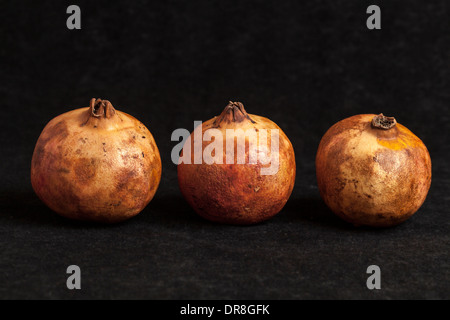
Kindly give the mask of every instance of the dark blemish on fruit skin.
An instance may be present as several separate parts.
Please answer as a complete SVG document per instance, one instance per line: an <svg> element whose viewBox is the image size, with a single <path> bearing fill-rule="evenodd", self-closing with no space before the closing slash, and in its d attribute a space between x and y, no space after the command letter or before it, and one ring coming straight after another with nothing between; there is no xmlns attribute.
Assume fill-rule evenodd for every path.
<svg viewBox="0 0 450 320"><path fill-rule="evenodd" d="M418 186L415 180L413 179L410 184L410 189L412 192L412 194L415 194L415 192L418 187Z"/></svg>
<svg viewBox="0 0 450 320"><path fill-rule="evenodd" d="M126 145L130 145L128 144L134 145L136 143L135 136L129 136L127 141L123 140L122 141L123 144Z"/></svg>
<svg viewBox="0 0 450 320"><path fill-rule="evenodd" d="M66 124L64 120L59 122L54 126L50 129L50 130L52 137L57 137L60 139L65 139L68 135L67 125Z"/></svg>
<svg viewBox="0 0 450 320"><path fill-rule="evenodd" d="M122 200L118 200L120 201L116 203L111 203L111 206L115 207L119 206L122 202Z"/></svg>
<svg viewBox="0 0 450 320"><path fill-rule="evenodd" d="M142 157L145 157L145 155L143 151L142 153Z"/></svg>
<svg viewBox="0 0 450 320"><path fill-rule="evenodd" d="M67 125L64 120L62 120L51 127L45 130L45 135L41 135L35 147L34 155L32 161L32 167L37 166L42 163L45 156L45 147L48 143L48 142L52 140L57 139L61 141L66 139L68 135Z"/></svg>
<svg viewBox="0 0 450 320"><path fill-rule="evenodd" d="M144 139L147 137L143 136L141 137Z"/></svg>
<svg viewBox="0 0 450 320"><path fill-rule="evenodd" d="M65 173L67 174L70 173L70 170L66 168L61 168L57 169L58 172Z"/></svg>
<svg viewBox="0 0 450 320"><path fill-rule="evenodd" d="M35 167L39 165L39 163L41 163L45 153L44 149L43 144L38 142L38 143L35 148L34 155L32 159L32 167Z"/></svg>
<svg viewBox="0 0 450 320"><path fill-rule="evenodd" d="M91 181L94 176L95 178L96 172L96 159L81 158L76 160L75 161L73 168L74 166L74 171L77 178L81 183L87 183Z"/></svg>
<svg viewBox="0 0 450 320"><path fill-rule="evenodd" d="M86 143L87 139L88 138L79 138L79 142L80 140L84 145Z"/></svg>
<svg viewBox="0 0 450 320"><path fill-rule="evenodd" d="M119 171L116 182L115 196L122 195L127 199L132 199L133 204L134 204L133 208L137 210L142 208L142 206L147 200L148 193L142 191L144 190L148 190L149 185L136 172L135 170L129 169L123 169Z"/></svg>
<svg viewBox="0 0 450 320"><path fill-rule="evenodd" d="M133 170L123 170L122 173L120 173L118 177L117 190L120 191L126 188L130 181L136 174Z"/></svg>

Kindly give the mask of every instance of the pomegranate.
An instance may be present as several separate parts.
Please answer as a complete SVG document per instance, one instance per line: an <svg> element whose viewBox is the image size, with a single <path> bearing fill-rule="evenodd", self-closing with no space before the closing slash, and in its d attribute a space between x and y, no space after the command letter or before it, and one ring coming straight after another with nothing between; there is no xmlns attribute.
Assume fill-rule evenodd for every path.
<svg viewBox="0 0 450 320"><path fill-rule="evenodd" d="M220 116L212 118L196 128L184 145L180 157L178 168L178 178L180 190L188 203L200 216L215 222L230 224L254 224L268 219L279 213L289 198L294 186L296 170L294 150L291 143L285 134L275 123L268 119L257 115L247 114L242 103L238 102L230 102L225 108ZM211 155L217 161L202 161L195 163L195 157L205 155L213 143L218 143L219 148L212 150ZM269 153L263 144L270 139L270 163L268 163ZM259 157L255 160L254 155L263 153L268 157ZM195 137L200 137L201 141L196 146ZM273 168L277 161L277 169L265 171L263 170ZM214 142L208 132L214 132ZM239 159L239 150L243 150L241 159ZM186 152L191 153L186 158ZM231 140L229 135L232 131Z"/></svg>
<svg viewBox="0 0 450 320"><path fill-rule="evenodd" d="M31 166L31 181L34 191L47 206L64 217L80 220L86 220L109 223L119 222L137 215L152 199L158 187L161 176L161 161L158 149L152 135L144 125L132 116L114 109L108 100L92 99L89 107L73 110L56 117L49 122L41 133L34 150Z"/></svg>
<svg viewBox="0 0 450 320"><path fill-rule="evenodd" d="M400 124L392 117L387 117L383 115L363 114L347 118L335 124L326 132L321 141L316 155L316 172L318 185L321 196L330 209L338 216L355 225L364 225L378 227L385 227L399 224L412 216L421 206L425 200L431 183L431 160L428 150L422 141L404 126Z"/></svg>

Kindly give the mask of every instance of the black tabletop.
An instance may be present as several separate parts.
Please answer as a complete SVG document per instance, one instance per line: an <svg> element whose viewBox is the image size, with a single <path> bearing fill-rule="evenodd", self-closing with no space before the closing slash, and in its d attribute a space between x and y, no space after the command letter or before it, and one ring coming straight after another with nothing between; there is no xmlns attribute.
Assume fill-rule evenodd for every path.
<svg viewBox="0 0 450 320"><path fill-rule="evenodd" d="M69 30L66 26L68 4L60 1L27 1L3 2L0 7L0 84L1 129L0 240L0 299L363 299L449 299L449 165L450 11L445 1L423 2L377 2L381 10L381 30L369 30L366 25L368 1L209 1L77 1L81 11L81 30ZM105 225L77 222L60 217L45 206L34 193L30 181L31 156L38 137L47 122L63 112L87 106L92 97L110 100L115 107L136 117L150 129L159 147L163 164L162 180L154 200L137 216L121 224ZM207 120L220 113L230 100L243 102L248 112L269 118L280 126L292 142L296 154L297 174L294 190L284 209L272 219L260 224L245 227L216 224L200 218L184 200L178 188L176 165L171 162L171 151L177 142L171 141L171 133L178 128L192 130L194 120ZM337 218L321 200L316 183L314 160L320 138L337 121L356 114L381 112L394 117L423 140L429 150L433 166L432 185L425 203L411 219L396 227L380 229L357 228ZM81 290L68 290L66 268L77 264L81 270ZM381 271L381 290L369 290L366 285L369 265L378 265Z"/></svg>

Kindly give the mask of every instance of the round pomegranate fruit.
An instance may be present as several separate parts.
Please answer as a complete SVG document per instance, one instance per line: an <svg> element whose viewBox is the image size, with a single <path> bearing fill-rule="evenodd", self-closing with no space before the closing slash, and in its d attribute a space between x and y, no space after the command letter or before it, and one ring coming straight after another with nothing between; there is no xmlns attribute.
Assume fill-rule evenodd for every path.
<svg viewBox="0 0 450 320"><path fill-rule="evenodd" d="M412 216L421 206L425 200L431 183L431 161L429 153L423 142L409 130L394 119L383 115L364 114L350 117L335 124L324 135L320 143L316 158L316 171L319 190L324 201L333 212L343 219L355 225L363 225L381 227L397 225Z"/></svg>
<svg viewBox="0 0 450 320"><path fill-rule="evenodd" d="M280 212L290 196L294 186L296 169L294 151L291 143L285 134L275 123L268 119L257 115L247 114L241 102L230 102L219 116L209 120L197 127L183 147L178 168L178 179L180 188L183 195L192 208L201 216L215 222L231 224L254 224L268 219ZM211 148L212 144L216 144L217 148ZM210 155L209 159L204 157Z"/></svg>
<svg viewBox="0 0 450 320"><path fill-rule="evenodd" d="M31 183L36 193L45 204L59 214L68 218L111 223L125 220L138 214L152 199L158 187L161 176L161 161L158 149L152 135L144 125L132 116L114 109L108 100L92 99L89 107L73 110L58 116L50 121L43 130L38 140L33 154L31 166Z"/></svg>

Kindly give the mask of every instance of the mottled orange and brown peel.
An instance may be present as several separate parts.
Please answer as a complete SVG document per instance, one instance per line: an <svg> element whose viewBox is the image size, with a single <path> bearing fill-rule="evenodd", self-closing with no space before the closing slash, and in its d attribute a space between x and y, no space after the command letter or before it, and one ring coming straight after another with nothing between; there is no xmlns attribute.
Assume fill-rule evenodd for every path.
<svg viewBox="0 0 450 320"><path fill-rule="evenodd" d="M394 125L387 129L381 129L373 126L372 120L378 116L371 114L362 114L345 119L332 126L323 137L320 143L316 158L316 171L319 190L324 201L333 212L343 219L356 225L380 226L379 227L396 225L406 220L414 214L424 202L431 184L431 160L427 149L421 140L405 127L395 121Z"/></svg>
<svg viewBox="0 0 450 320"><path fill-rule="evenodd" d="M92 98L90 107L77 109L63 114L50 121L43 130L38 140L33 154L31 166L31 183L37 195L50 208L61 215L72 219L105 222L110 223L122 221L132 217L141 212L154 196L161 178L161 159L154 138L146 127L134 117L113 108L109 101Z"/></svg>
<svg viewBox="0 0 450 320"><path fill-rule="evenodd" d="M247 113L240 102L230 102L221 115L203 123L201 128L202 134L207 130L213 128L223 131L223 164L194 164L194 151L191 155L191 164L179 163L178 168L178 179L181 192L188 203L200 216L212 221L230 224L252 224L261 222L274 216L283 208L291 194L294 186L296 169L294 151L291 143L285 134L275 123L268 119L257 115ZM259 130L264 129L269 130L268 141L270 141L270 129L279 129L279 171L273 175L261 175L261 168L269 166L258 162L254 164L249 164L249 140L246 136L246 145L245 164L236 164L237 151L235 143L235 164L226 164L226 138L225 129ZM195 130L201 130L198 126L191 135L190 148L194 150L194 141ZM212 142L203 140L200 153Z"/></svg>

